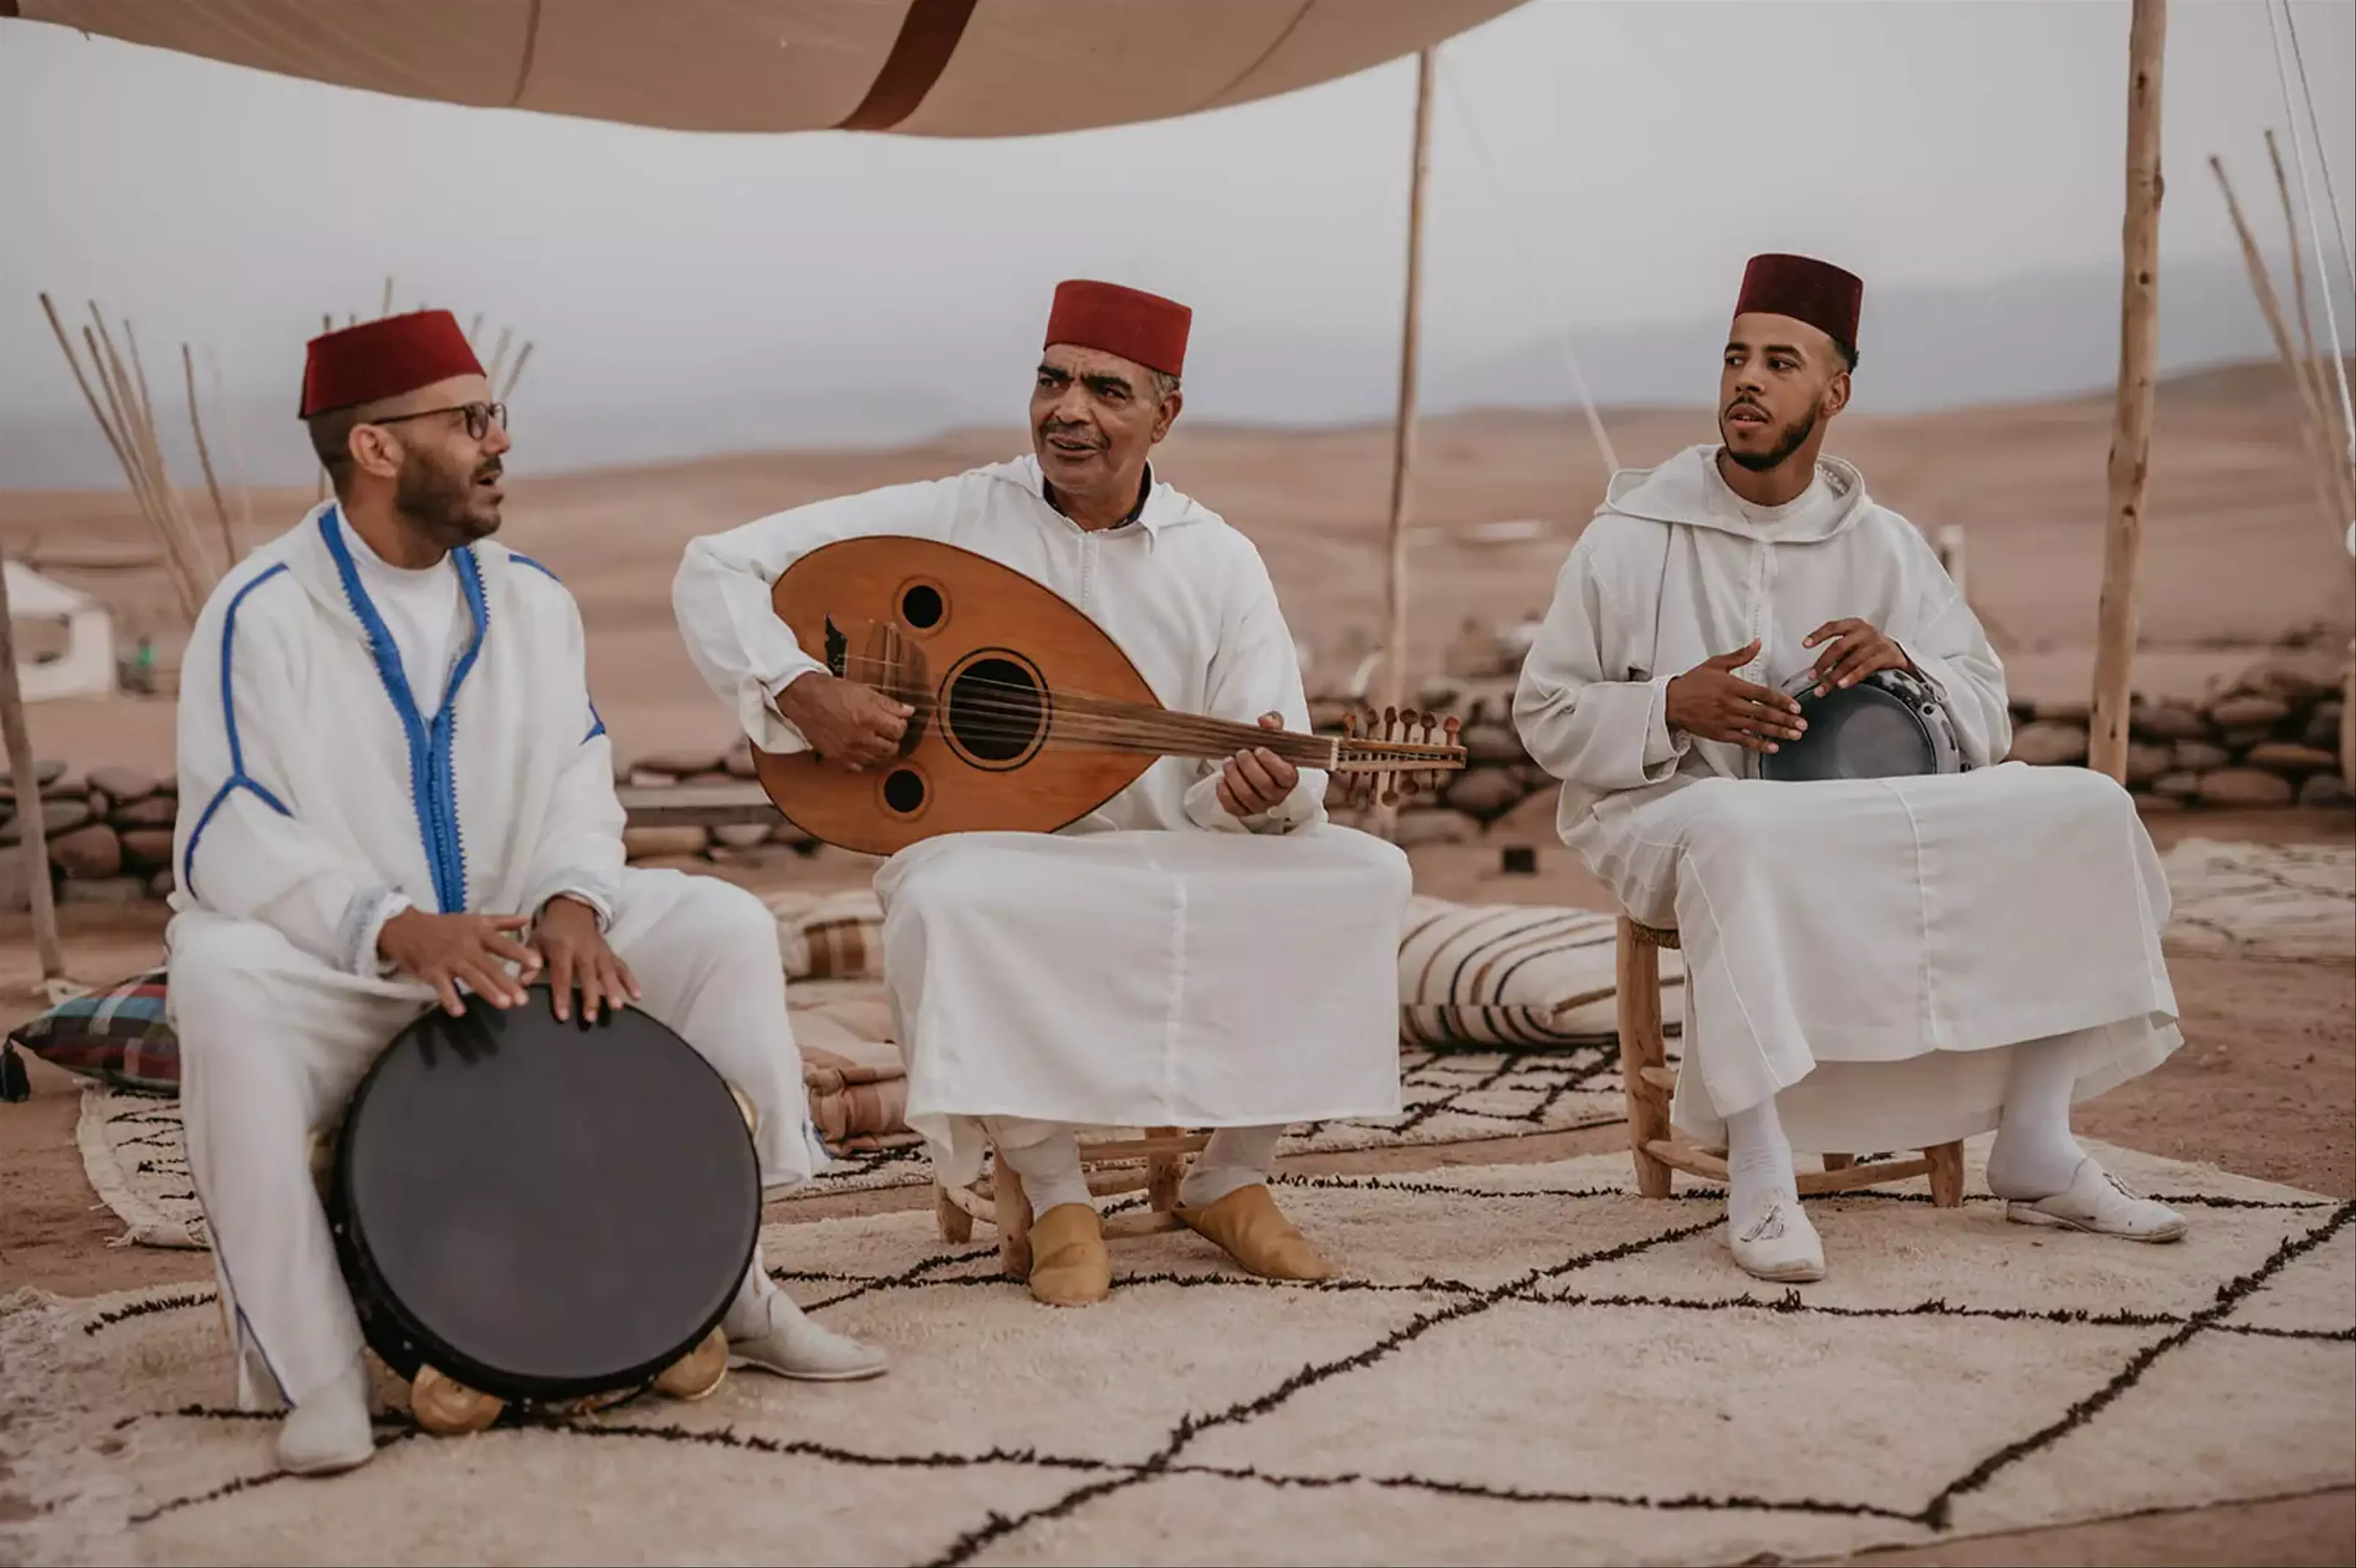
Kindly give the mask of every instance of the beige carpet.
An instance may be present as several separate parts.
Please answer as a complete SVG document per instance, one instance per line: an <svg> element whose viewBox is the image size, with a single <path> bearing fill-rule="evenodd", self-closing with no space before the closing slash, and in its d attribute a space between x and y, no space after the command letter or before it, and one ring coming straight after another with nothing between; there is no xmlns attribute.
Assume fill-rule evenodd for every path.
<svg viewBox="0 0 2356 1568"><path fill-rule="evenodd" d="M1402 1051L1403 1115L1376 1121L1318 1123L1297 1127L1280 1147L1285 1156L1468 1141L1607 1125L1625 1115L1614 1043L1542 1052L1464 1051L1438 1053L1414 1047ZM101 1199L124 1223L123 1242L162 1247L203 1249L210 1244L187 1167L178 1101L92 1086L86 1089L76 1132L87 1176ZM919 1139L905 1134L840 1153L838 1166L786 1200L929 1183L931 1173Z"/></svg>
<svg viewBox="0 0 2356 1568"><path fill-rule="evenodd" d="M2190 950L2285 958L2343 958L2356 956L2356 847L2341 845L2230 843L2190 837L2179 843L2162 859L2175 905L2166 938Z"/></svg>
<svg viewBox="0 0 2356 1568"><path fill-rule="evenodd" d="M1805 1556L2351 1484L2356 1465L2356 1206L2124 1151L2104 1152L2115 1170L2188 1207L2191 1238L2162 1248L2008 1226L1992 1200L1936 1211L1917 1192L1812 1202L1835 1268L1824 1285L1775 1291L1732 1271L1709 1198L1633 1199L1620 1158L1289 1183L1284 1201L1350 1273L1330 1286L1267 1285L1233 1273L1199 1238L1174 1234L1120 1248L1112 1300L1081 1313L1044 1310L996 1274L990 1247L945 1248L920 1212L771 1228L768 1257L824 1320L885 1343L898 1360L880 1383L807 1387L741 1373L702 1405L648 1400L582 1423L444 1440L415 1435L394 1403L374 1465L332 1482L277 1478L268 1424L222 1411L230 1373L216 1306L203 1288L70 1302L24 1291L0 1304L0 1561L82 1562L1713 1563Z"/></svg>

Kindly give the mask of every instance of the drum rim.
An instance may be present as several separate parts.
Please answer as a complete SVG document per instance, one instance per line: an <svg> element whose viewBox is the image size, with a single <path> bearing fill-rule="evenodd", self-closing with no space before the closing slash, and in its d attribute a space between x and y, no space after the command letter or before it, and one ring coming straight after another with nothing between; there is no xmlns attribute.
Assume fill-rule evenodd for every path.
<svg viewBox="0 0 2356 1568"><path fill-rule="evenodd" d="M650 1386L656 1376L705 1339L723 1320L731 1302L727 1297L678 1348L609 1378L555 1378L515 1374L490 1367L442 1340L385 1287L384 1275L354 1215L349 1129L403 1040L440 1010L438 1004L424 1008L397 1030L371 1063L349 1098L338 1125L327 1206L332 1237L368 1347L402 1376L414 1376L389 1357L370 1329L373 1321L408 1343L402 1349L468 1387L514 1402L543 1403ZM759 1157L752 1129L740 1115L731 1119L741 1134L753 1174L751 1218L736 1275L740 1279L757 1253L762 1209ZM724 1094L730 1092L726 1078L683 1038L640 1008L619 1008L637 1015L711 1076ZM464 997L470 1021L499 1011L471 993ZM529 986L527 1006L552 987L544 979ZM361 1300L360 1285L370 1286L368 1300Z"/></svg>
<svg viewBox="0 0 2356 1568"><path fill-rule="evenodd" d="M1791 684L1790 694L1799 698L1804 718L1813 705L1843 697L1897 707L1912 721L1930 765L1916 773L1877 775L1835 775L1831 777L1796 777L1780 772L1792 763L1787 752L1768 752L1758 756L1758 776L1763 781L1795 784L1850 782L1850 778L1933 776L1940 772L1941 748L1933 728L1917 708L1918 699L1908 692L1908 687L1919 688L1929 700L1931 688L1904 671L1877 671L1854 686L1837 689L1819 699L1806 695L1814 672L1804 672Z"/></svg>

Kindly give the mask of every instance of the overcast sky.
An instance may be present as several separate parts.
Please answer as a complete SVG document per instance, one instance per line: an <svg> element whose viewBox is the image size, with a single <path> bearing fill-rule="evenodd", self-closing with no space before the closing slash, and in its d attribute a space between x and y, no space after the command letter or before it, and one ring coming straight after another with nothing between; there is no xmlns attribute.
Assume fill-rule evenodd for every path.
<svg viewBox="0 0 2356 1568"><path fill-rule="evenodd" d="M539 342L526 389L544 404L653 404L741 387L929 400L961 409L1019 394L1053 281L1073 273L1109 277L1181 297L1196 306L1194 408L1220 411L1219 349L1261 336L1376 344L1398 330L1413 67L1405 61L1282 99L1152 125L995 143L850 135L706 136L406 101L261 74L27 22L0 23L0 418L15 421L78 405L35 301L39 289L133 316L150 343L210 345L237 390L293 407L303 341L325 310L374 312L388 271L405 306L422 298L514 323ZM1594 332L1724 311L1749 252L1788 248L1837 259L1879 288L1979 283L2051 270L2118 265L2128 5L2107 0L1760 0L1736 4L1538 0L1447 45L1435 138L1426 273L1428 340L1462 359L1511 352L1553 325L1516 257L1526 248L1569 327ZM2254 0L2179 0L2169 7L2163 259L2230 258L2234 241L2205 158L2221 152L2269 236L2279 225L2260 133L2285 123L2265 8ZM2356 219L2356 5L2300 0L2295 10L2344 213ZM1488 148L1504 203L1473 148Z"/></svg>

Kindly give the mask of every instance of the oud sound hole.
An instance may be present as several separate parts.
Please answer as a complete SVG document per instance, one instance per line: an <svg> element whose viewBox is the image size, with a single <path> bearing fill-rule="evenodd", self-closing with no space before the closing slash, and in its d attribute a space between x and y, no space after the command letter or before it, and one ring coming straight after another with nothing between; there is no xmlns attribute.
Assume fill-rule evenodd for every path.
<svg viewBox="0 0 2356 1568"><path fill-rule="evenodd" d="M948 727L959 747L982 764L1013 763L1033 749L1044 722L1044 705L1040 687L1031 672L1013 661L1001 658L978 659L952 678L948 697Z"/></svg>
<svg viewBox="0 0 2356 1568"><path fill-rule="evenodd" d="M942 618L945 607L940 592L931 586L921 584L911 588L905 593L901 604L902 618L906 624L917 630L927 630L938 624Z"/></svg>
<svg viewBox="0 0 2356 1568"><path fill-rule="evenodd" d="M912 814L921 807L926 797L926 785L922 777L912 769L901 768L890 773L883 783L883 794L885 804L891 810L903 815Z"/></svg>

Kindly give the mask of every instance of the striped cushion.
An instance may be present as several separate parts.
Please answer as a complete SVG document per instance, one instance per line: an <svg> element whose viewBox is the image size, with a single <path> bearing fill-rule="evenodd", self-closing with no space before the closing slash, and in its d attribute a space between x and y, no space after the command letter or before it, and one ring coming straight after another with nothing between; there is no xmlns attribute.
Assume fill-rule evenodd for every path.
<svg viewBox="0 0 2356 1568"><path fill-rule="evenodd" d="M179 1051L176 1034L165 1013L166 973L161 967L132 976L110 987L66 1001L9 1031L9 1041L58 1067L130 1091L177 1095L179 1083Z"/></svg>
<svg viewBox="0 0 2356 1568"><path fill-rule="evenodd" d="M883 915L877 896L869 889L820 896L803 892L779 893L764 900L777 923L781 956L787 980L881 978L883 972Z"/></svg>
<svg viewBox="0 0 2356 1568"><path fill-rule="evenodd" d="M1548 1047L1612 1040L1617 1034L1616 916L1590 911L1532 905L1463 905L1418 896L1410 903L1400 951L1401 1033L1407 1042L1428 1046L1466 1045ZM1677 953L1661 954L1664 1024L1674 1029L1682 1014L1682 965Z"/></svg>

